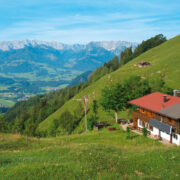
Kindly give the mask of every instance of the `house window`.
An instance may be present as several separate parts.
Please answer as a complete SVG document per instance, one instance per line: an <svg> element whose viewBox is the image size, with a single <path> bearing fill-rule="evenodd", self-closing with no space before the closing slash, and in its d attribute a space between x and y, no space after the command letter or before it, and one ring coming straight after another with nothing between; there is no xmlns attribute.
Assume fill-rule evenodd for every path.
<svg viewBox="0 0 180 180"><path fill-rule="evenodd" d="M143 126L142 125L142 121L140 120L139 120L139 125Z"/></svg>

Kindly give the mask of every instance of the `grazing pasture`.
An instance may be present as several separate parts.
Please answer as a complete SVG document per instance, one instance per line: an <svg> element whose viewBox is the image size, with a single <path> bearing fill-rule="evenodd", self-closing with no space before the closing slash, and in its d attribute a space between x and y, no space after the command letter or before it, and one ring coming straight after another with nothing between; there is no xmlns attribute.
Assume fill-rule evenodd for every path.
<svg viewBox="0 0 180 180"><path fill-rule="evenodd" d="M130 136L120 128L117 127L118 130L109 132L105 129L98 131L94 131L78 135L62 136L54 138L44 138L40 139L36 138L28 138L18 135L4 134L0 134L0 179L79 179L156 179L162 179L175 180L180 178L180 148L175 146L165 146L159 142L130 132Z"/></svg>

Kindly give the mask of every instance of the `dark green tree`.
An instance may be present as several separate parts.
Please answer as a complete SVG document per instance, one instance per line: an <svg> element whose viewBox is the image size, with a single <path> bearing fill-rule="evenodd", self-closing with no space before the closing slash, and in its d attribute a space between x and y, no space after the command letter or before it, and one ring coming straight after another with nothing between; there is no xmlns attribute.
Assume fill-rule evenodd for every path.
<svg viewBox="0 0 180 180"><path fill-rule="evenodd" d="M132 48L130 47L128 48L127 48L123 51L121 52L120 57L120 64L119 62L120 67L125 64L129 62L132 58L133 52L132 53Z"/></svg>
<svg viewBox="0 0 180 180"><path fill-rule="evenodd" d="M102 91L102 95L100 101L100 103L104 109L104 110L108 111L110 110L114 110L115 114L115 120L117 124L118 118L118 111L124 110L126 103L127 103L125 93L126 93L124 87L119 83L117 83L117 84L111 87L105 87Z"/></svg>
<svg viewBox="0 0 180 180"><path fill-rule="evenodd" d="M143 135L145 137L147 137L148 131L145 127L142 129Z"/></svg>
<svg viewBox="0 0 180 180"><path fill-rule="evenodd" d="M126 101L129 101L145 95L151 93L151 88L148 80L147 79L143 80L142 80L140 76L131 76L130 78L124 81L124 88L126 92ZM126 107L127 109L130 106L127 102Z"/></svg>

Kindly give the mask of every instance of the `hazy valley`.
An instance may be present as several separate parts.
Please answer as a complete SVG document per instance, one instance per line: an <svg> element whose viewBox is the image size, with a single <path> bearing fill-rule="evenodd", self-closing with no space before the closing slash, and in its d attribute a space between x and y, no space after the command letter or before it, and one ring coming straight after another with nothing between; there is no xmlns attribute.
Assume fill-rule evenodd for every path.
<svg viewBox="0 0 180 180"><path fill-rule="evenodd" d="M69 45L57 42L33 41L26 40L24 41L10 41L0 42L0 104L7 106L12 106L16 101L25 100L32 96L36 94L40 94L51 91L59 89L70 85L72 80L81 74L87 71L89 72L104 64L116 55L119 56L121 51L128 47L132 47L134 49L137 45L137 43L126 42L122 41L117 41L91 42L85 45L77 44ZM85 73L85 79L87 79L88 73Z"/></svg>

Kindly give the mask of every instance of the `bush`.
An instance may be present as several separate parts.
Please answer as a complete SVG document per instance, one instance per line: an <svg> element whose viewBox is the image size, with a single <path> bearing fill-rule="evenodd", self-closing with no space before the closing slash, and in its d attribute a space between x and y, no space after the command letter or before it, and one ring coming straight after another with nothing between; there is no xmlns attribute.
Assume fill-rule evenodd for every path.
<svg viewBox="0 0 180 180"><path fill-rule="evenodd" d="M143 135L145 137L147 137L148 131L145 127L142 129Z"/></svg>
<svg viewBox="0 0 180 180"><path fill-rule="evenodd" d="M130 133L130 128L128 126L126 129L127 134L128 133Z"/></svg>

